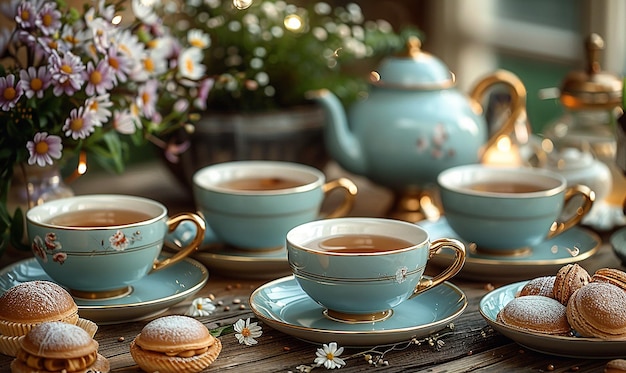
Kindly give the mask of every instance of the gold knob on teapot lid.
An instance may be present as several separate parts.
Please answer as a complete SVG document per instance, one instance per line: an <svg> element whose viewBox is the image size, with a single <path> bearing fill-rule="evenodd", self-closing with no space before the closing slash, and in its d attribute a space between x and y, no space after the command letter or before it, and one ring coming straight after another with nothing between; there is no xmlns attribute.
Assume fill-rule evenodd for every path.
<svg viewBox="0 0 626 373"><path fill-rule="evenodd" d="M421 50L422 43L420 39L417 37L414 36L407 38L405 51L403 52L406 57L417 58L422 52L422 48Z"/></svg>
<svg viewBox="0 0 626 373"><path fill-rule="evenodd" d="M562 104L566 107L573 109L593 109L612 108L621 105L623 83L621 79L615 75L601 70L600 58L601 52L604 48L604 41L600 35L592 33L585 42L587 65L585 71L572 71L565 78L562 84L560 99Z"/></svg>
<svg viewBox="0 0 626 373"><path fill-rule="evenodd" d="M386 57L381 63L377 70L370 74L370 83L382 87L409 90L434 90L445 89L453 87L455 83L455 77L446 65L438 58L426 52L421 49L422 44L420 39L416 36L409 36L405 43L405 48L401 53L391 56Z"/></svg>

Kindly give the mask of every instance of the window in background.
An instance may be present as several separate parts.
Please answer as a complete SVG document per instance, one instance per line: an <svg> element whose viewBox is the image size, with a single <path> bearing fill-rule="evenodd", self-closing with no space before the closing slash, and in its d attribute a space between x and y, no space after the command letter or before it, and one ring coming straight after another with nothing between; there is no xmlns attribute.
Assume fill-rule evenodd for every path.
<svg viewBox="0 0 626 373"><path fill-rule="evenodd" d="M602 68L621 77L625 70L626 2L618 0L431 0L425 5L429 16L425 30L427 37L425 49L442 59L456 73L459 88L466 91L483 76L499 68L507 69L517 74L525 84L528 91L528 116L534 131L539 132L549 122L560 115L561 109L557 99L548 100L538 97L541 89L559 86L567 73L585 67L584 39L593 32L598 33L605 40L605 47L601 59Z"/></svg>

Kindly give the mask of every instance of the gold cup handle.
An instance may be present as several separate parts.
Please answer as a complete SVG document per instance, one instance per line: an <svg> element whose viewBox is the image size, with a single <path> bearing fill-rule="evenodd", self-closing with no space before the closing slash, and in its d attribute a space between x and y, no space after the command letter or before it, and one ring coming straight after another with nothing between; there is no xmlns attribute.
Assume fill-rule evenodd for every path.
<svg viewBox="0 0 626 373"><path fill-rule="evenodd" d="M511 95L510 108L510 115L497 131L491 135L481 150L481 158L487 150L495 145L499 139L504 135L515 133L515 126L520 117L525 115L526 107L526 89L522 81L513 73L506 70L499 70L480 80L472 90L469 95L473 110L477 113L482 114L483 110L481 103L485 95L490 88L495 85L500 84L507 86Z"/></svg>
<svg viewBox="0 0 626 373"><path fill-rule="evenodd" d="M442 238L432 242L429 251L429 259L433 256L438 254L442 248L449 248L454 249L455 253L453 262L441 272L432 278L426 278L422 277L409 298L410 299L419 294L445 281L450 279L458 273L462 268L465 262L466 253L464 244L455 239Z"/></svg>
<svg viewBox="0 0 626 373"><path fill-rule="evenodd" d="M576 213L564 221L554 221L547 235L548 240L562 233L578 224L591 209L595 200L595 193L588 187L584 185L574 185L574 186L567 188L564 199L564 205L567 206L570 201L576 196L582 196L581 206L576 209Z"/></svg>
<svg viewBox="0 0 626 373"><path fill-rule="evenodd" d="M332 211L327 214L326 218L333 218L346 216L351 210L354 204L355 199L358 191L357 186L349 179L343 177L325 183L322 188L325 195L336 189L343 189L345 193L344 194L344 198L341 204Z"/></svg>
<svg viewBox="0 0 626 373"><path fill-rule="evenodd" d="M196 225L196 234L193 240L187 245L181 248L177 253L170 257L160 260L156 259L153 264L151 273L165 268L180 261L195 251L203 241L206 228L205 221L199 215L192 213L181 213L169 218L167 222L169 233L173 232L179 225L182 221L190 221Z"/></svg>

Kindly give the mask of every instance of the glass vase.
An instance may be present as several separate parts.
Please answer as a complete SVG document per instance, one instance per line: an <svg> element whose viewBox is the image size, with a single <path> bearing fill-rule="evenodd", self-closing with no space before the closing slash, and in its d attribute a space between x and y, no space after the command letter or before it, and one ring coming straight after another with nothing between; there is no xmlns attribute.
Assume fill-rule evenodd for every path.
<svg viewBox="0 0 626 373"><path fill-rule="evenodd" d="M50 165L42 167L37 165L19 164L14 167L7 198L7 210L10 216L14 216L16 210L20 208L24 214L30 208L48 201L73 196L75 192L64 182L59 165ZM24 233L20 242L25 246L19 249L24 249L28 247L28 239L25 227L25 214L23 217ZM12 224L19 223L14 221Z"/></svg>
<svg viewBox="0 0 626 373"><path fill-rule="evenodd" d="M55 165L50 165L42 167L35 165L19 164L14 167L7 202L8 211L12 214L19 206L24 212L34 206L39 205L47 201L73 196L74 192L63 180L59 166Z"/></svg>

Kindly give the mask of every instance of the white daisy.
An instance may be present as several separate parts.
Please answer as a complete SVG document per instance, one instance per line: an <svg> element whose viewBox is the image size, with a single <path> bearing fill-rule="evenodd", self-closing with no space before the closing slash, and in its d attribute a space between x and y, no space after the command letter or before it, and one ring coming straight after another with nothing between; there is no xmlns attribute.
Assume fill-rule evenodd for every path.
<svg viewBox="0 0 626 373"><path fill-rule="evenodd" d="M211 298L205 298L201 297L193 300L192 304L189 307L185 315L193 317L205 316L209 316L213 312L216 310L216 306L212 302Z"/></svg>
<svg viewBox="0 0 626 373"><path fill-rule="evenodd" d="M155 24L159 19L158 15L156 14L154 9L160 6L160 0L132 0L131 4L134 15L143 22L149 25Z"/></svg>
<svg viewBox="0 0 626 373"><path fill-rule="evenodd" d="M183 77L188 78L194 80L198 80L204 75L205 71L205 66L202 64L203 54L201 49L194 47L185 49L179 56L178 61L178 69L180 73Z"/></svg>
<svg viewBox="0 0 626 373"><path fill-rule="evenodd" d="M343 353L344 348L342 347L338 348L336 341L329 344L323 344L322 348L318 348L316 352L316 357L314 361L318 366L324 365L325 369L331 369L340 368L346 364L344 360L338 357Z"/></svg>
<svg viewBox="0 0 626 373"><path fill-rule="evenodd" d="M255 338L259 338L262 334L262 330L260 326L255 322L251 323L249 318L245 320L240 319L234 324L235 336L239 343L249 346L257 344L257 342Z"/></svg>
<svg viewBox="0 0 626 373"><path fill-rule="evenodd" d="M92 116L93 121L95 126L100 126L108 121L112 117L112 113L110 109L113 105L113 103L110 99L110 93L105 93L107 94L95 96L87 98L85 102L85 106Z"/></svg>
<svg viewBox="0 0 626 373"><path fill-rule="evenodd" d="M116 131L122 134L130 135L135 133L137 129L142 127L141 122L139 115L139 109L136 104L131 104L129 109L125 109L121 111L117 110L114 113L113 120L112 124Z"/></svg>
<svg viewBox="0 0 626 373"><path fill-rule="evenodd" d="M210 34L205 33L199 29L190 29L187 34L187 39L190 45L197 48L204 49L208 48L211 44Z"/></svg>

